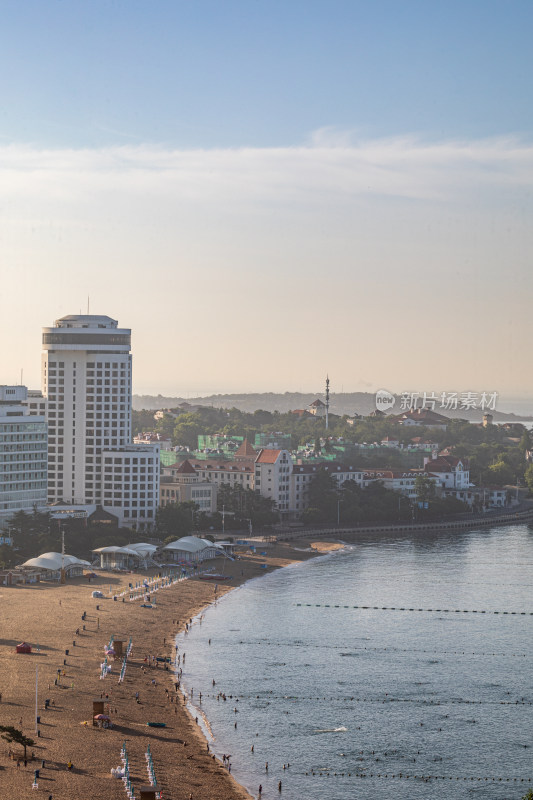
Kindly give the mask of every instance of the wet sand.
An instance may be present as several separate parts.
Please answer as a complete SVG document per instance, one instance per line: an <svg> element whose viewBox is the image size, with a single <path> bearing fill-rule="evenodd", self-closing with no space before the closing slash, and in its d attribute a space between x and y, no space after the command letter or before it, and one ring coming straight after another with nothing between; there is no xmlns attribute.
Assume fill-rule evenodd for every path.
<svg viewBox="0 0 533 800"><path fill-rule="evenodd" d="M53 796L53 800L126 799L123 782L111 776L111 768L119 766L122 743L126 743L131 778L138 798L139 786L149 784L145 755L149 743L159 788L165 800L238 800L250 796L209 753L199 727L185 710L182 696L175 688L175 672L144 662L149 655L175 657L174 637L196 613L215 601L215 584L194 577L156 592L156 608L141 608L142 601L113 601L109 588L118 593L140 579L141 574L98 573L98 579L76 578L63 585L42 583L30 586L0 587L1 616L0 639L0 724L19 728L36 743L28 749L28 764L24 765L22 748L0 740L0 796L5 799ZM266 546L267 557L249 554L234 562L226 561L225 572L232 580L218 584L218 597L250 578L314 555L310 541ZM116 661L111 674L101 681L100 670L106 643L119 633L132 638L132 652L128 660L124 682L119 684L120 660ZM107 730L92 726L92 701L103 695L113 727ZM38 706L40 738L35 733L35 698L36 666L38 670ZM24 640L32 645L32 654L15 654L15 645ZM314 542L314 551L333 549L338 545ZM37 791L32 788L34 769L40 769ZM102 589L106 599L92 599L93 589ZM166 728L148 728L146 722L165 722ZM22 755L19 764L8 755L10 749ZM54 684L59 668L62 673L59 686ZM50 699L50 709L44 710L44 699ZM215 566L218 572L222 566L219 559ZM73 765L72 772L67 769L69 759Z"/></svg>

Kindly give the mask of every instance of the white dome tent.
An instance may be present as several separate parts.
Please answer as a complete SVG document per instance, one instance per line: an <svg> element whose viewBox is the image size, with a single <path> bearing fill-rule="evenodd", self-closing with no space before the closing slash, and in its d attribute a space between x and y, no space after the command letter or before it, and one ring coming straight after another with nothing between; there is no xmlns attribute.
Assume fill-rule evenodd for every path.
<svg viewBox="0 0 533 800"><path fill-rule="evenodd" d="M138 565L140 561L144 559L144 556L133 549L129 547L111 546L105 546L92 551L100 556L100 567L103 569L129 569Z"/></svg>
<svg viewBox="0 0 533 800"><path fill-rule="evenodd" d="M36 569L40 571L46 579L53 580L60 580L61 576L61 569L63 564L67 576L72 577L78 576L83 574L83 569L92 567L89 561L82 560L70 555L53 552L47 552L37 557L29 559L20 566L26 568Z"/></svg>
<svg viewBox="0 0 533 800"><path fill-rule="evenodd" d="M153 561L154 553L158 550L158 546L148 543L137 543L133 544L128 544L127 548L136 552L143 567L146 569L150 566L154 566L155 562Z"/></svg>
<svg viewBox="0 0 533 800"><path fill-rule="evenodd" d="M162 552L167 558L175 563L180 561L199 562L219 556L221 549L211 541L193 536L186 536L168 544L163 548Z"/></svg>

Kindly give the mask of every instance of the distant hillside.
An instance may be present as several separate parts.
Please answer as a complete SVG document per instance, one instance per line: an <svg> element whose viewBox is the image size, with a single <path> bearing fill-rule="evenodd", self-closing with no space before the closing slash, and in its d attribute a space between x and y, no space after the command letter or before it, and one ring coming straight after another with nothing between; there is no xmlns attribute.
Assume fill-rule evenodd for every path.
<svg viewBox="0 0 533 800"><path fill-rule="evenodd" d="M236 408L242 411L252 413L257 410L286 412L298 409L305 409L318 397L324 401L323 394L285 393L219 394L206 397L186 398L145 395L133 395L133 406L134 410L172 408L186 402L192 405L202 405L220 408ZM330 400L330 410L332 414L352 416L357 413L365 416L375 410L375 394L364 392L332 394ZM467 419L471 421L482 421L482 410L467 411L461 410L453 411L449 410L443 411L436 404L435 411L450 417ZM512 414L497 411L493 413L495 421L516 421L520 419L533 419L533 417L522 417ZM398 397L392 413L400 413L400 398Z"/></svg>

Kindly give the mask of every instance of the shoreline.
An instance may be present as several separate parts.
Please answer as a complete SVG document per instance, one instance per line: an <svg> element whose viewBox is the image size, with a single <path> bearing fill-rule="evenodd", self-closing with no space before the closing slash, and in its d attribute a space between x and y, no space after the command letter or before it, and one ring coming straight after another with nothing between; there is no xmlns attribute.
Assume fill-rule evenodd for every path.
<svg viewBox="0 0 533 800"><path fill-rule="evenodd" d="M35 741L29 749L27 766L8 758L9 744L0 741L0 779L5 797L49 797L58 800L87 796L123 800L125 792L122 782L111 776L110 769L119 766L121 746L126 743L131 778L138 798L138 786L148 784L145 753L150 744L157 781L165 800L198 800L212 797L221 800L242 800L251 796L207 749L207 741L176 689L174 669L147 657L169 657L174 662L176 635L185 629L185 624L213 604L214 584L193 577L160 590L154 595L154 608L141 608L142 601L113 601L112 596L97 601L90 596L93 589L123 591L133 576L102 572L97 579L77 578L64 585L44 583L27 586L2 587L3 619L0 642L0 724L15 726ZM226 564L226 574L232 574L233 582L217 587L219 599L250 579L344 546L327 542L319 549L309 547L318 537L302 538L300 551L285 543L265 544L266 558L256 553ZM122 634L133 643L123 683L117 683L121 663L116 661L111 674L101 681L99 673L106 643ZM108 730L92 727L92 701L101 695L114 727ZM38 711L40 736L35 736L35 694L36 666L39 674ZM14 654L15 645L24 640L33 645L31 655ZM147 721L164 722L165 728L147 728ZM38 790L32 790L34 770L39 769ZM69 759L75 765L72 771L66 770ZM44 699L50 699L49 709L44 708ZM58 668L63 673L55 685Z"/></svg>
<svg viewBox="0 0 533 800"><path fill-rule="evenodd" d="M219 601L252 581L259 580L274 571L297 566L310 558L322 557L334 552L345 549L348 543L312 541L307 548L291 548L291 552L306 554L306 558L294 558L287 563L268 567L262 574L249 576L232 586L222 586L226 590L217 597L217 601L207 603L196 611L191 618L193 624L201 624L199 621L208 610ZM182 709L189 718L191 724L195 726L196 731L202 744L208 745L210 749L215 738L210 728L210 722L203 709L196 706L189 696L185 688L180 685L180 692L183 699ZM244 796L253 800L257 796L248 791L228 770L224 765L220 756L212 752L212 757L224 771L233 784L240 791L244 791ZM186 640L185 635L185 627L178 631L174 631L174 642L179 637L183 637L181 641L182 647ZM173 674L177 676L176 665L173 665ZM197 714L200 721L195 722ZM236 797L242 797L240 793ZM304 538L303 543L308 540Z"/></svg>

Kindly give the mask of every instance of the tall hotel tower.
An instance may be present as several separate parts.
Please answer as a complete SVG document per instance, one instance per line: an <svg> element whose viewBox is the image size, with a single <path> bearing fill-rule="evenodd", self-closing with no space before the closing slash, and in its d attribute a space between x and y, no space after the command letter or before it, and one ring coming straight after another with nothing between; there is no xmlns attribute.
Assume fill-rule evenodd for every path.
<svg viewBox="0 0 533 800"><path fill-rule="evenodd" d="M48 503L62 502L79 505L101 505L119 518L120 524L133 525L142 530L152 528L159 497L159 459L158 446L132 444L131 427L132 375L131 349L131 329L118 328L118 322L107 316L85 315L68 315L56 321L54 327L43 329L42 386L46 402L49 453L48 464Z"/></svg>

